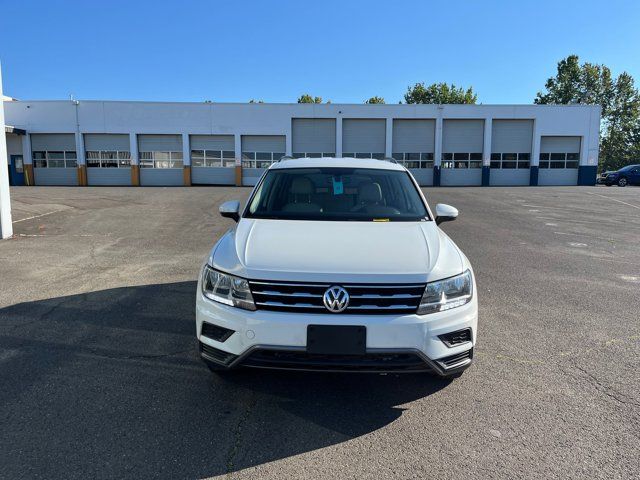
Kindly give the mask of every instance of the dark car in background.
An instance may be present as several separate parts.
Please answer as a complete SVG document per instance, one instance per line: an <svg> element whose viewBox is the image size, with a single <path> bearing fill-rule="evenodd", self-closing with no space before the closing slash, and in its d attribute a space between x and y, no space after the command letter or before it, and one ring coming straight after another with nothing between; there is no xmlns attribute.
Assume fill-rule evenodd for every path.
<svg viewBox="0 0 640 480"><path fill-rule="evenodd" d="M597 179L597 183L604 184L607 186L617 185L621 187L629 185L640 185L640 165L628 165L616 171L609 171L605 172Z"/></svg>

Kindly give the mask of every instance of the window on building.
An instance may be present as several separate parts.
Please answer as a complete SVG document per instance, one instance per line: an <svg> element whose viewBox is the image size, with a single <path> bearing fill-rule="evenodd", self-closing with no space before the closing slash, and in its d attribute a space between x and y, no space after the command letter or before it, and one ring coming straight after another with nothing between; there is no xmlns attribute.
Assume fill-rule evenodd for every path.
<svg viewBox="0 0 640 480"><path fill-rule="evenodd" d="M452 169L482 168L482 153L467 153L459 152L453 153L447 152L442 154L441 168Z"/></svg>
<svg viewBox="0 0 640 480"><path fill-rule="evenodd" d="M392 154L393 158L399 163L410 169L420 169L433 168L434 164L434 154L431 152L397 152Z"/></svg>
<svg viewBox="0 0 640 480"><path fill-rule="evenodd" d="M310 158L335 157L335 152L294 152L292 156L295 158Z"/></svg>
<svg viewBox="0 0 640 480"><path fill-rule="evenodd" d="M569 153L555 152L553 153L540 153L539 160L540 158L539 168L565 169L574 169L578 168L580 155L579 153Z"/></svg>
<svg viewBox="0 0 640 480"><path fill-rule="evenodd" d="M39 168L77 168L77 156L75 151L33 151L32 155L34 167Z"/></svg>
<svg viewBox="0 0 640 480"><path fill-rule="evenodd" d="M86 151L86 163L88 168L130 168L131 163L130 152L128 151L120 151L104 150L102 151Z"/></svg>
<svg viewBox="0 0 640 480"><path fill-rule="evenodd" d="M490 164L491 168L496 169L528 169L530 165L530 153L492 153L491 155Z"/></svg>
<svg viewBox="0 0 640 480"><path fill-rule="evenodd" d="M243 168L267 168L273 163L280 160L286 154L282 152L242 152L242 164Z"/></svg>
<svg viewBox="0 0 640 480"><path fill-rule="evenodd" d="M191 150L191 163L193 167L235 167L235 151L213 150Z"/></svg>
<svg viewBox="0 0 640 480"><path fill-rule="evenodd" d="M385 158L385 154L380 152L376 153L368 152L343 152L343 157L355 158L368 159L379 159L381 160Z"/></svg>
<svg viewBox="0 0 640 480"><path fill-rule="evenodd" d="M140 164L140 168L159 168L163 169L174 168L183 168L183 155L181 151L145 151L139 152Z"/></svg>

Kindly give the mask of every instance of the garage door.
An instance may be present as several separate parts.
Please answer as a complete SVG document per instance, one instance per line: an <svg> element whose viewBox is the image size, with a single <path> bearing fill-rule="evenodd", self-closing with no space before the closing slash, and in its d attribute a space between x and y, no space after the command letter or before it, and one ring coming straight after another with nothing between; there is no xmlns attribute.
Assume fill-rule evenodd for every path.
<svg viewBox="0 0 640 480"><path fill-rule="evenodd" d="M310 157L331 157L335 156L336 146L336 119L324 119L294 118L292 121L292 141L293 157L297 158Z"/></svg>
<svg viewBox="0 0 640 480"><path fill-rule="evenodd" d="M78 185L77 154L74 134L31 134L32 157L33 159L35 185Z"/></svg>
<svg viewBox="0 0 640 480"><path fill-rule="evenodd" d="M581 137L577 136L541 136L539 172L538 185L577 185L578 175L578 168L580 160Z"/></svg>
<svg viewBox="0 0 640 480"><path fill-rule="evenodd" d="M484 138L484 120L458 120L443 120L443 149L441 165L441 185L455 186L460 185L481 185L482 179L482 158Z"/></svg>
<svg viewBox="0 0 640 480"><path fill-rule="evenodd" d="M342 144L344 157L366 158L377 158L382 159L385 157L386 133L386 123L384 119L344 119L342 125L343 137Z"/></svg>
<svg viewBox="0 0 640 480"><path fill-rule="evenodd" d="M138 142L140 173L140 184L144 186L179 186L183 185L183 166L182 135L138 135Z"/></svg>
<svg viewBox="0 0 640 480"><path fill-rule="evenodd" d="M529 185L530 177L530 167L533 133L533 120L493 120L492 124L491 161L490 185Z"/></svg>
<svg viewBox="0 0 640 480"><path fill-rule="evenodd" d="M393 123L392 150L394 159L406 166L412 173L420 185L433 185L433 171L435 136L435 120L431 119L395 119Z"/></svg>
<svg viewBox="0 0 640 480"><path fill-rule="evenodd" d="M255 185L265 171L273 162L278 160L285 155L286 149L286 140L284 135L242 135L242 184L246 186L251 186Z"/></svg>
<svg viewBox="0 0 640 480"><path fill-rule="evenodd" d="M131 185L131 169L130 138L128 134L84 134L84 143L87 172L87 181L88 185Z"/></svg>
<svg viewBox="0 0 640 480"><path fill-rule="evenodd" d="M231 185L235 184L235 143L233 135L190 135L191 171L192 184L208 184Z"/></svg>

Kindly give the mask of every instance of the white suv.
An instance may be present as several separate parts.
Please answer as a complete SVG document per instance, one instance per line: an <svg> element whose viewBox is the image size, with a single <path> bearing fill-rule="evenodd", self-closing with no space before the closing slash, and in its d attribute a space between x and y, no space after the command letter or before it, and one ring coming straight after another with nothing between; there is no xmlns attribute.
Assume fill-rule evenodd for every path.
<svg viewBox="0 0 640 480"><path fill-rule="evenodd" d="M457 209L440 203L432 213L418 185L406 168L394 162L368 159L320 158L284 160L273 164L259 181L241 214L239 201L225 202L219 213L238 222L214 245L201 272L197 288L196 324L200 356L214 372L240 366L301 370L393 372L431 371L441 375L458 375L471 364L476 337L478 304L474 274L468 259L438 225L457 217Z"/></svg>

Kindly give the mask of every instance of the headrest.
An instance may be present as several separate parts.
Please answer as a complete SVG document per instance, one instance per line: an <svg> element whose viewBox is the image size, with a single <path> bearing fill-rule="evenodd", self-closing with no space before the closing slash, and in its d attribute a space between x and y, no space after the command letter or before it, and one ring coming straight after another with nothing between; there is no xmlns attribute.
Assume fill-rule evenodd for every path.
<svg viewBox="0 0 640 480"><path fill-rule="evenodd" d="M359 203L379 203L382 199L382 194L380 185L377 183L363 183L359 188Z"/></svg>
<svg viewBox="0 0 640 480"><path fill-rule="evenodd" d="M290 193L297 195L309 195L313 193L314 187L312 182L306 177L298 177L293 180L291 186Z"/></svg>

